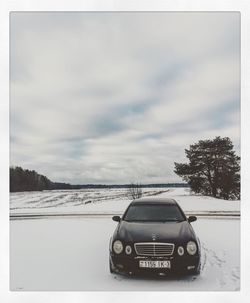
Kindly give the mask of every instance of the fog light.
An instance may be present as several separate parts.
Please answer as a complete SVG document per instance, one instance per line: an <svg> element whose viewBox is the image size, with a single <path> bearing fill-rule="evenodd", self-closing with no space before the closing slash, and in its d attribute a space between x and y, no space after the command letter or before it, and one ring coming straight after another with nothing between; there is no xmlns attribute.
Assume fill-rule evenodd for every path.
<svg viewBox="0 0 250 303"><path fill-rule="evenodd" d="M126 254L130 255L132 253L132 249L131 246L127 245L125 249Z"/></svg>
<svg viewBox="0 0 250 303"><path fill-rule="evenodd" d="M179 246L178 249L178 254L181 256L185 255L184 254L184 248L181 246Z"/></svg>
<svg viewBox="0 0 250 303"><path fill-rule="evenodd" d="M195 266L187 266L187 268L188 270L195 269Z"/></svg>
<svg viewBox="0 0 250 303"><path fill-rule="evenodd" d="M124 267L122 264L118 264L115 266L121 269L125 268Z"/></svg>

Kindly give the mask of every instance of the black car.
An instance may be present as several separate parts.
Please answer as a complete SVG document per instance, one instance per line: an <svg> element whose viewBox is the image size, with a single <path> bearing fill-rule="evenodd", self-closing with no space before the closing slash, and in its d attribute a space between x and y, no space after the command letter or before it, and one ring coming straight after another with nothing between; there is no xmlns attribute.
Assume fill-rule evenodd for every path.
<svg viewBox="0 0 250 303"><path fill-rule="evenodd" d="M109 249L110 253L109 264L110 262L110 272L125 273L141 273L145 272L156 273L186 273L199 274L200 270L200 244L190 223L198 219L194 216L186 217L183 211L174 199L158 198L142 198L132 201L121 218L118 215L111 218L119 223L110 241Z"/></svg>

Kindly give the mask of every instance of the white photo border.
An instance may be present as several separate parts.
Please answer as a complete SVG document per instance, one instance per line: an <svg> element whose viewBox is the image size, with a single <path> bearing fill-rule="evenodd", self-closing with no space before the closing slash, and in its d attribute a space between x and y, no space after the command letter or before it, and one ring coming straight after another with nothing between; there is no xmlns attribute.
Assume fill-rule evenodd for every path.
<svg viewBox="0 0 250 303"><path fill-rule="evenodd" d="M249 282L250 278L250 239L249 235L250 227L250 204L248 200L250 184L249 162L250 154L249 137L250 121L248 117L250 90L250 60L246 57L250 52L249 41L250 19L250 2L243 0L206 0L201 1L193 0L166 1L156 0L149 1L97 0L87 0L83 1L77 0L62 0L58 1L52 0L29 0L11 1L3 0L0 6L0 78L1 88L0 93L1 97L0 108L0 137L1 141L0 158L0 233L0 302L37 302L58 302L62 303L67 302L99 301L108 303L115 299L124 302L131 300L142 300L146 303L155 300L167 299L176 302L186 301L209 302L213 301L220 302L246 302L250 294ZM241 199L242 203L241 210L241 286L240 291L232 292L149 292L145 293L141 292L29 292L10 292L9 287L9 173L9 15L10 11L184 11L239 11L241 15L241 149L242 163L241 176L242 182Z"/></svg>

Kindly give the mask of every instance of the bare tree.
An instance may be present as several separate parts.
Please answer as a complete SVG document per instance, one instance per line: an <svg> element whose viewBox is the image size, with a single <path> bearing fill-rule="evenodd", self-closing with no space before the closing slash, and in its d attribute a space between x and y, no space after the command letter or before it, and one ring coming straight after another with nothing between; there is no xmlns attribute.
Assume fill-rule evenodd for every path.
<svg viewBox="0 0 250 303"><path fill-rule="evenodd" d="M129 187L128 186L127 195L129 199L136 199L142 197L142 190L141 185L137 183L135 184L136 183L131 183Z"/></svg>

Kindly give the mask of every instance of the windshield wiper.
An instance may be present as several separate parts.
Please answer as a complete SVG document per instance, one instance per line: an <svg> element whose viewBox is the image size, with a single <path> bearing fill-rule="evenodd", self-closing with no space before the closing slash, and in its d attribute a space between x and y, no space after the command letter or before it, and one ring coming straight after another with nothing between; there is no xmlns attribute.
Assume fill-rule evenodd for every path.
<svg viewBox="0 0 250 303"><path fill-rule="evenodd" d="M140 220L136 219L132 220L124 219L124 221L129 222L159 222L163 223L168 222L180 222L184 221L183 219L179 220L175 219L163 220L152 220L146 219Z"/></svg>
<svg viewBox="0 0 250 303"><path fill-rule="evenodd" d="M162 223L167 222L181 222L185 220L180 219L182 220L174 219L168 219L166 220L155 220L155 222L164 222Z"/></svg>
<svg viewBox="0 0 250 303"><path fill-rule="evenodd" d="M132 220L124 219L124 221L129 222L144 222L149 220Z"/></svg>

